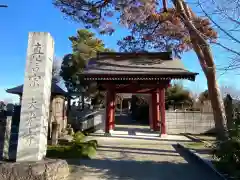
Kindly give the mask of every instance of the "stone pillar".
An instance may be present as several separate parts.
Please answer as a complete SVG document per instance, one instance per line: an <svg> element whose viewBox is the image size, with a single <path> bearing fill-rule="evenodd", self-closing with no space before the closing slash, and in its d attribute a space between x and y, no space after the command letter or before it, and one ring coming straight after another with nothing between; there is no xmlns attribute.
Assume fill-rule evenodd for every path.
<svg viewBox="0 0 240 180"><path fill-rule="evenodd" d="M48 126L48 137L47 135L48 140L51 140L51 134L52 130L51 132L52 128L52 113L53 107L52 109L52 104L53 100L52 102L52 96L50 100L50 104L49 107L50 105L49 111Z"/></svg>
<svg viewBox="0 0 240 180"><path fill-rule="evenodd" d="M166 126L165 111L165 88L161 88L159 92L160 97L159 101L160 99L160 109L161 125L161 135L166 134Z"/></svg>
<svg viewBox="0 0 240 180"><path fill-rule="evenodd" d="M105 133L109 133L113 130L115 126L115 121L114 123L115 119L115 93L112 89L108 89L107 93L106 106L106 118L105 129Z"/></svg>
<svg viewBox="0 0 240 180"><path fill-rule="evenodd" d="M6 126L5 131L4 142L3 157L5 159L10 159L9 154L10 154L9 151L9 147L11 142L10 142L12 122L12 116L7 116L6 121Z"/></svg>
<svg viewBox="0 0 240 180"><path fill-rule="evenodd" d="M51 141L51 145L57 145L58 144L59 130L60 126L57 122L53 122L52 124L52 128Z"/></svg>
<svg viewBox="0 0 240 180"><path fill-rule="evenodd" d="M47 142L48 124L49 112L51 89L52 74L52 70L54 50L54 43L53 39L49 33L41 32L30 32L29 35L28 40L27 59L25 73L23 92L21 111L19 130L19 135L17 151L17 156L16 161L37 161L41 160L45 157L47 148Z"/></svg>
<svg viewBox="0 0 240 180"><path fill-rule="evenodd" d="M160 111L159 102L159 90L157 89L156 91L152 93L152 113L153 129L155 131L160 131L160 118L159 109Z"/></svg>

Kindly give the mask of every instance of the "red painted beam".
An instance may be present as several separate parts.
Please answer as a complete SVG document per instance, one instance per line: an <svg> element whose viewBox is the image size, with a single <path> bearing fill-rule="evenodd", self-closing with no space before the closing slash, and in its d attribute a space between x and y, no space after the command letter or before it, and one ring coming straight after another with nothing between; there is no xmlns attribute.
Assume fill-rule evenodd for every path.
<svg viewBox="0 0 240 180"><path fill-rule="evenodd" d="M154 91L154 89L141 89L143 90L139 89L131 89L127 90L116 90L116 93L135 93L148 94Z"/></svg>
<svg viewBox="0 0 240 180"><path fill-rule="evenodd" d="M118 93L150 93L154 91L158 88L165 88L169 85L167 84L129 84L129 85L117 87L115 85L115 91Z"/></svg>
<svg viewBox="0 0 240 180"><path fill-rule="evenodd" d="M153 130L154 129L153 124L152 110L152 97L150 97L149 100L149 124L151 129Z"/></svg>

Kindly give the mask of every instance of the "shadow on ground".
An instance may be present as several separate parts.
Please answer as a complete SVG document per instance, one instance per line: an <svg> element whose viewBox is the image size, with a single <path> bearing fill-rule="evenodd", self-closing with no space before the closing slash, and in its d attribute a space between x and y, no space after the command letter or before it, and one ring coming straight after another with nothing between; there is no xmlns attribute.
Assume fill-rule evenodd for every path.
<svg viewBox="0 0 240 180"><path fill-rule="evenodd" d="M115 117L115 124L118 125L139 125L139 122L135 121L132 120L130 116L131 115L125 114L116 114Z"/></svg>
<svg viewBox="0 0 240 180"><path fill-rule="evenodd" d="M102 151L108 152L129 153L139 155L139 154L144 155L149 155L166 156L173 156L178 157L179 155L176 151L172 150L161 149L143 148L124 147L108 146L99 146L98 148L98 152L104 152Z"/></svg>
<svg viewBox="0 0 240 180"><path fill-rule="evenodd" d="M113 180L117 179L122 180L219 180L218 176L217 176L211 171L210 171L201 164L200 164L194 159L190 157L182 151L176 146L174 146L176 152L182 156L186 162L182 161L175 162L163 161L159 162L149 161L140 161L120 159L113 159L115 160L107 159L103 159L81 160L68 160L68 162L71 167L72 176L70 180L79 179L92 179Z"/></svg>
<svg viewBox="0 0 240 180"><path fill-rule="evenodd" d="M140 140L148 140L152 141L152 140L156 141L169 142L191 142L191 140L186 140L170 139L161 139L158 137L149 137L145 138L147 137L143 135L144 136L139 135L135 136L124 136L112 135L114 136L109 136L106 138L117 138L122 139L122 138L126 139L130 139L135 140L133 139ZM91 134L92 137L105 137L104 134Z"/></svg>

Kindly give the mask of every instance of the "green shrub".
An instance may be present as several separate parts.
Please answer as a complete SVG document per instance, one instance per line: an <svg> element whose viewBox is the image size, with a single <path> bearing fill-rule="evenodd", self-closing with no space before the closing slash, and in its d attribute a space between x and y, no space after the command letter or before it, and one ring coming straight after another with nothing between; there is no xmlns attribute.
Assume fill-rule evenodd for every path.
<svg viewBox="0 0 240 180"><path fill-rule="evenodd" d="M92 141L84 142L75 142L70 145L64 145L48 146L47 153L47 157L56 158L70 159L77 158L91 158L95 156L96 155L97 141L95 140L90 140Z"/></svg>
<svg viewBox="0 0 240 180"><path fill-rule="evenodd" d="M91 158L95 156L96 154L96 148L95 144L86 143L82 145L82 151L81 149L82 157L84 157Z"/></svg>
<svg viewBox="0 0 240 180"><path fill-rule="evenodd" d="M85 136L82 132L78 131L80 132L76 132L73 136L73 142L78 143L84 142L83 141L85 137Z"/></svg>
<svg viewBox="0 0 240 180"><path fill-rule="evenodd" d="M234 121L233 129L229 130L229 139L226 141L218 143L215 146L215 148L213 152L214 157L217 161L216 165L219 170L232 176L234 176L238 178L240 178L240 118L239 118Z"/></svg>
<svg viewBox="0 0 240 180"><path fill-rule="evenodd" d="M98 143L97 140L91 140L86 143L88 143L92 145L93 147L97 148L98 147Z"/></svg>

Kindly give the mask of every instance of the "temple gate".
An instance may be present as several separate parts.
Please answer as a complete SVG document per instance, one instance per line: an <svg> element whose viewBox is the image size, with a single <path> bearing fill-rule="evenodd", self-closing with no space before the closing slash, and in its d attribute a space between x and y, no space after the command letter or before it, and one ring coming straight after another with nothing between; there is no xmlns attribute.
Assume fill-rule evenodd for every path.
<svg viewBox="0 0 240 180"><path fill-rule="evenodd" d="M151 94L151 103L149 106L149 111L151 114L149 121L150 128L155 131L160 131L161 134L166 134L165 107L165 89L169 86L172 79L187 79L193 81L198 73L191 72L185 69L181 60L172 58L172 52L148 53L125 53L105 52L97 53L97 57L89 60L88 64L83 73L84 80L89 81L96 81L99 88L107 91L106 100L106 110L105 133L111 133L115 126L115 101L116 93L138 93L145 94L143 93Z"/></svg>

